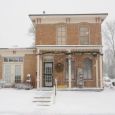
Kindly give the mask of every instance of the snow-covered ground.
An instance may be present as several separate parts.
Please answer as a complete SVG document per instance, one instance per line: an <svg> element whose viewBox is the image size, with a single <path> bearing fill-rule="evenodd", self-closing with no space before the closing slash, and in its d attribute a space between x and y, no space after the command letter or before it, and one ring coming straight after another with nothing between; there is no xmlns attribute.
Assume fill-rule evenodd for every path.
<svg viewBox="0 0 115 115"><path fill-rule="evenodd" d="M4 89L0 89L0 115L115 115L115 88L108 89L107 87L104 91L99 92L93 91L58 91L57 94L56 98L55 103L50 106L38 106L37 103L32 102L39 92L35 89L31 90L24 90L12 89L2 88Z"/></svg>

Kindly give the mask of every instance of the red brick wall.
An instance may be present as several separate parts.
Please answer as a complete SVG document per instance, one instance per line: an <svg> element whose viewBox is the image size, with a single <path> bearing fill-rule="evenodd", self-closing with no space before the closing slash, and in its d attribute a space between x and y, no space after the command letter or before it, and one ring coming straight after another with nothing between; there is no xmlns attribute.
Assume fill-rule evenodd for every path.
<svg viewBox="0 0 115 115"><path fill-rule="evenodd" d="M81 44L78 42L80 41L79 38L79 28L81 25L84 26L88 26L90 29L90 44L95 45L101 44L101 25L98 23L90 23L82 22L84 23L70 24L66 24L67 32L67 40L66 44L69 45L77 45ZM38 26L36 32L36 39L35 44L37 45L41 44L42 45L55 45L56 43L56 26L57 28L58 24L41 24L39 25Z"/></svg>
<svg viewBox="0 0 115 115"><path fill-rule="evenodd" d="M92 79L86 80L84 80L84 87L96 87L96 59L99 57L94 57L93 55L89 54L90 55L86 54L79 54L72 56L75 58L73 58L75 61L75 77L74 75L75 80L73 81L72 82L72 87L79 87L78 83L77 85L78 73L78 68L83 68L83 62L85 58L90 58L92 61ZM65 80L66 70L67 68L65 64L67 56L63 54L59 54L54 56L53 71L53 76L54 80L55 78L57 79L58 87L64 88L62 87L68 87L68 82L69 81ZM57 63L62 63L63 65L63 71L59 72L57 72L55 67ZM99 67L98 69L100 69ZM99 77L98 79L100 79Z"/></svg>
<svg viewBox="0 0 115 115"><path fill-rule="evenodd" d="M36 86L36 67L37 69L36 64L37 60L36 59L36 55L34 54L26 54L24 58L24 82L26 80L27 74L31 74L32 78L32 85Z"/></svg>
<svg viewBox="0 0 115 115"><path fill-rule="evenodd" d="M35 44L38 45L39 44L46 45L50 44L48 45L52 45L56 43L56 38L55 40L56 34L56 30L55 32L56 28L56 25L52 24L41 24L39 25L38 26L38 27L36 31L36 39Z"/></svg>

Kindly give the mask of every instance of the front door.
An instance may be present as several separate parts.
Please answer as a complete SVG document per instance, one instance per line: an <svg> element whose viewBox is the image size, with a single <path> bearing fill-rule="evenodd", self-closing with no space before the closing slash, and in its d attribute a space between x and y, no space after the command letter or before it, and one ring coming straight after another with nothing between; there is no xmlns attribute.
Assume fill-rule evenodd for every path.
<svg viewBox="0 0 115 115"><path fill-rule="evenodd" d="M45 87L52 87L53 85L53 62L44 62L44 83Z"/></svg>

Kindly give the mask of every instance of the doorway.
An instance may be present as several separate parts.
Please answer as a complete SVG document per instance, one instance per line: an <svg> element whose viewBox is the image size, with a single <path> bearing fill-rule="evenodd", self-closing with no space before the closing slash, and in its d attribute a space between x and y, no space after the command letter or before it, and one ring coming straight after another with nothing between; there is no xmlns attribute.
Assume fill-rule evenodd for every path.
<svg viewBox="0 0 115 115"><path fill-rule="evenodd" d="M47 87L52 87L53 85L53 62L44 62L44 86Z"/></svg>

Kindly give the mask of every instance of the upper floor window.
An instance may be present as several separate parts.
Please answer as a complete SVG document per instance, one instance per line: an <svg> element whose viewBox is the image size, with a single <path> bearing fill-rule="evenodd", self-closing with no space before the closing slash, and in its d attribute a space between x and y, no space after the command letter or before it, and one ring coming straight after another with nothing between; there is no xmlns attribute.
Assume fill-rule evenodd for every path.
<svg viewBox="0 0 115 115"><path fill-rule="evenodd" d="M65 25L62 24L60 25L57 26L56 34L57 32L56 37L56 44L59 45L65 45L66 43L66 29Z"/></svg>
<svg viewBox="0 0 115 115"><path fill-rule="evenodd" d="M89 43L89 27L85 26L81 26L80 29L80 44L83 45L88 45Z"/></svg>

